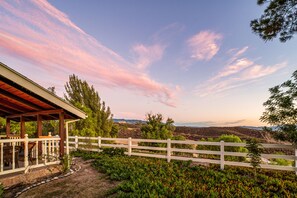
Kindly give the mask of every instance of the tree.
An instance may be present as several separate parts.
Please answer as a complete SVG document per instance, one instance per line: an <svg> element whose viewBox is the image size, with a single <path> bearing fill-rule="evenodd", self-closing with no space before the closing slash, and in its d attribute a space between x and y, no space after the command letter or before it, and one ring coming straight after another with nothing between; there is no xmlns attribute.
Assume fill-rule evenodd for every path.
<svg viewBox="0 0 297 198"><path fill-rule="evenodd" d="M285 42L293 37L293 34L297 33L297 0L257 0L258 5L262 5L269 2L268 7L264 11L264 12L259 19L255 19L251 21L250 25L254 33L258 34L262 39L266 41L275 38L279 35L279 39L281 42Z"/></svg>
<svg viewBox="0 0 297 198"><path fill-rule="evenodd" d="M175 130L175 126L173 125L174 121L170 118L169 117L165 123L161 122L163 121L163 116L160 114L154 114L148 113L146 116L147 123L143 126L141 128L141 134L142 138L147 139L167 139L172 137L173 135L173 131Z"/></svg>
<svg viewBox="0 0 297 198"><path fill-rule="evenodd" d="M263 105L265 106L265 110L261 116L260 120L269 124L276 127L275 131L270 128L265 128L270 130L276 139L284 141L289 141L297 145L297 85L297 69L292 76L292 80L289 80L277 86L273 87L269 89L271 95L267 101Z"/></svg>
<svg viewBox="0 0 297 198"><path fill-rule="evenodd" d="M254 169L254 174L256 177L256 172L258 167L259 169L261 162L261 153L263 152L263 148L261 144L256 140L258 139L249 139L248 138L246 147L248 151L248 152L247 156L250 157L250 163L251 165Z"/></svg>
<svg viewBox="0 0 297 198"><path fill-rule="evenodd" d="M106 106L104 101L102 102L97 91L85 81L82 80L73 74L73 75L69 76L69 82L67 82L65 86L66 94L64 94L65 100L87 113L88 117L85 119L73 124L75 125L73 133L77 135L97 136L110 137L112 132L113 136L117 134L115 131L118 128L113 127L113 123L112 116L110 108Z"/></svg>

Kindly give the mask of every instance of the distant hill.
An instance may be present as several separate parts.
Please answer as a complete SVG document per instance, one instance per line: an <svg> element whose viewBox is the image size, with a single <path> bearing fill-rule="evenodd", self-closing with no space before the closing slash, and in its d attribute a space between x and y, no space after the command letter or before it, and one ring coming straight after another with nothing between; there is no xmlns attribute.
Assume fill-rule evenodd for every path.
<svg viewBox="0 0 297 198"><path fill-rule="evenodd" d="M113 121L116 123L122 123L135 124L139 124L146 123L146 122L142 120L132 119L118 119L114 118Z"/></svg>

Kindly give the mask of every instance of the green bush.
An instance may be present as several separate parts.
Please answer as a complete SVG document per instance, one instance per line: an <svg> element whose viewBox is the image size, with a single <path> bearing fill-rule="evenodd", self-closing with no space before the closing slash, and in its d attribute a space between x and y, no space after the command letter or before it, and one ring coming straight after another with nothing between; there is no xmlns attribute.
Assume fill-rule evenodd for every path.
<svg viewBox="0 0 297 198"><path fill-rule="evenodd" d="M0 197L3 197L4 189L3 185L4 184L0 183Z"/></svg>
<svg viewBox="0 0 297 198"><path fill-rule="evenodd" d="M242 143L242 141L238 136L234 135L221 135L220 137L216 139L219 143L219 141L229 142L238 143ZM247 153L248 151L245 147L225 146L225 151L230 152L243 152ZM225 156L225 159L229 161L245 161L246 158L241 156Z"/></svg>
<svg viewBox="0 0 297 198"><path fill-rule="evenodd" d="M284 159L271 159L270 161L272 164L284 166L291 166L293 165L293 161L288 160ZM274 154L283 155L285 154L281 152L277 152Z"/></svg>
<svg viewBox="0 0 297 198"><path fill-rule="evenodd" d="M103 148L102 150L102 154L108 155L111 156L115 156L124 155L125 149L123 148Z"/></svg>
<svg viewBox="0 0 297 198"><path fill-rule="evenodd" d="M221 135L220 137L213 139L215 138L207 138L207 140L203 138L199 141L218 142L222 141L227 142L242 143L242 141L238 136L232 135ZM198 145L197 148L197 150L203 150L220 151L220 146L206 145ZM225 146L224 149L228 152L247 152L247 149L243 147L227 146ZM245 161L246 158L244 157L232 156L225 156L225 160L230 161ZM220 158L219 155L200 154L199 156L205 158L214 159L218 159Z"/></svg>

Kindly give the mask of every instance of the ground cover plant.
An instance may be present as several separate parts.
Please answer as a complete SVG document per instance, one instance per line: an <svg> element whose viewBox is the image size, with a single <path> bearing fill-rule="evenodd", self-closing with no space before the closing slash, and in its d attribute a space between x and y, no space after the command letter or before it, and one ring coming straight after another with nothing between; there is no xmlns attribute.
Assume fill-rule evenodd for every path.
<svg viewBox="0 0 297 198"><path fill-rule="evenodd" d="M73 153L75 156L79 156L85 159L94 159L93 166L99 171L108 175L111 180L123 181L117 187L110 191L108 195L119 197L297 197L297 176L292 172L260 170L255 178L251 168L226 167L225 171L220 170L218 166L213 166L207 167L194 165L190 162L180 161L173 161L169 163L161 159L157 159L125 156L120 152L109 152L95 153L78 151Z"/></svg>

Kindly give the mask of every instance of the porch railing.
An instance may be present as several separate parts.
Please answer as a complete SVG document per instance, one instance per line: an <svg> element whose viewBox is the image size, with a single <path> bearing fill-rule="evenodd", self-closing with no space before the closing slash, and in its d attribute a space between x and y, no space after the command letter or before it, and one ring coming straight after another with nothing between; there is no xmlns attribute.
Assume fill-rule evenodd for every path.
<svg viewBox="0 0 297 198"><path fill-rule="evenodd" d="M24 171L25 173L32 169L39 167L60 163L59 156L59 147L60 137L40 138L28 138L28 135L26 133L25 138L17 139L0 139L0 175Z"/></svg>

